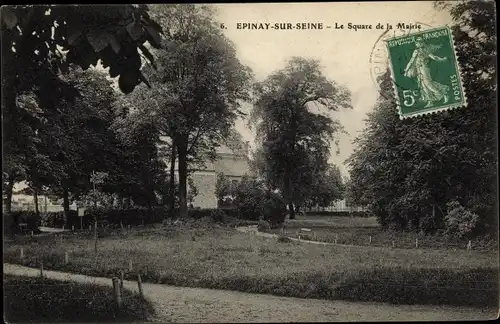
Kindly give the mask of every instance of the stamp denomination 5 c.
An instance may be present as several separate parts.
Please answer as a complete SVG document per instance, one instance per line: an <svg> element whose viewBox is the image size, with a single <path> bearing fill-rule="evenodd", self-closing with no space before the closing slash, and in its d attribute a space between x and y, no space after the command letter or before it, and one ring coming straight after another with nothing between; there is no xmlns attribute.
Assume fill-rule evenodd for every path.
<svg viewBox="0 0 500 324"><path fill-rule="evenodd" d="M399 112L401 118L411 117L455 108L467 105L465 93L453 41L451 30L447 27L442 27L388 39L386 42L393 84Z"/></svg>

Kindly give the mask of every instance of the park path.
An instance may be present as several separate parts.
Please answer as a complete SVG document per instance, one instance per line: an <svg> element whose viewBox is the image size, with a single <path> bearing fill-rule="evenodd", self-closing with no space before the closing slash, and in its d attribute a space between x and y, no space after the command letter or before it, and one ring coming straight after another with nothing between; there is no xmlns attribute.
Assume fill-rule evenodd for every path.
<svg viewBox="0 0 500 324"><path fill-rule="evenodd" d="M53 233L58 233L67 232L70 230L68 229L57 228L49 227L44 227L40 226L39 229L42 233L48 233L52 234Z"/></svg>
<svg viewBox="0 0 500 324"><path fill-rule="evenodd" d="M280 237L276 234L267 233L258 231L257 227L256 225L253 225L249 226L237 227L236 230L241 232L254 234L263 237L272 238L276 238ZM354 246L356 245L337 244L324 242L308 240L301 240L297 238L291 237L289 232L288 238L293 241L301 242L309 244L322 245L326 245L347 246Z"/></svg>
<svg viewBox="0 0 500 324"><path fill-rule="evenodd" d="M157 313L154 322L197 323L285 322L346 321L416 321L481 320L496 318L497 313L493 310L483 310L472 308L411 305L393 305L381 303L376 303L333 301L284 297L219 290L196 288L179 287L157 284L143 283L143 290L145 297L153 303ZM66 281L112 286L112 280L108 278L102 278L44 270L44 275L49 278ZM34 277L39 275L40 270L11 264L4 264L4 274ZM138 291L137 283L132 281L124 281L124 287L132 291Z"/></svg>

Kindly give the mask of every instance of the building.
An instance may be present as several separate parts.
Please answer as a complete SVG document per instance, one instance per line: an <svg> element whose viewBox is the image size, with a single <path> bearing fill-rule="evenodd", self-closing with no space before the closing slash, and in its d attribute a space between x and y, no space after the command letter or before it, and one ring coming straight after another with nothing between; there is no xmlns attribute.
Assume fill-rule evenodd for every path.
<svg viewBox="0 0 500 324"><path fill-rule="evenodd" d="M203 165L192 166L195 170L190 176L193 184L196 188L198 192L194 198L192 204L193 207L204 208L217 208L217 198L215 193L218 174L222 173L233 182L238 182L246 175L253 176L249 162L248 153L249 145L240 141L229 141L226 145L222 145L216 149L216 158L213 162L207 159ZM169 169L169 162L165 161L168 167ZM176 169L176 177L178 177L177 168ZM189 192L189 184L188 189Z"/></svg>
<svg viewBox="0 0 500 324"><path fill-rule="evenodd" d="M361 206L351 206L347 204L345 199L341 199L343 200L338 200L332 203L330 206L326 207L317 207L307 208L306 210L310 212L318 211L339 212L361 212L366 210L367 209Z"/></svg>

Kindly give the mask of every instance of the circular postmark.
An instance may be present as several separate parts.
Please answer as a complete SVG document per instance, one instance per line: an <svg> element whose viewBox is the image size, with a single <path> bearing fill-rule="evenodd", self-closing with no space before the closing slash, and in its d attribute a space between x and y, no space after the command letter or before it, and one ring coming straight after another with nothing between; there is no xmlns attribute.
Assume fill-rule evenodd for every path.
<svg viewBox="0 0 500 324"><path fill-rule="evenodd" d="M408 29L395 29L385 30L377 39L372 48L369 60L370 66L370 74L372 81L380 95L387 99L393 98L394 94L393 90L384 90L381 84L381 76L385 74L389 67L387 62L389 61L386 43L386 40L396 37L409 35L415 32L419 32L426 29L432 29L433 27L427 24L419 22L415 22L422 27L418 30Z"/></svg>

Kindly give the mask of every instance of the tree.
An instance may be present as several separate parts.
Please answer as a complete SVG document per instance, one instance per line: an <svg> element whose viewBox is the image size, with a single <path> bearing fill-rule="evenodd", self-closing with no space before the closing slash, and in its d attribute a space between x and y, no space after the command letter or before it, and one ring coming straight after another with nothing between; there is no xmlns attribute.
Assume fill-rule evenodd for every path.
<svg viewBox="0 0 500 324"><path fill-rule="evenodd" d="M216 183L215 194L217 198L219 207L223 205L225 201L225 197L229 196L231 193L231 183L228 178L227 176L226 176L222 173L218 173Z"/></svg>
<svg viewBox="0 0 500 324"><path fill-rule="evenodd" d="M349 161L351 179L350 190L354 199L359 203L368 205L383 226L392 226L400 229L417 230L432 232L443 227L447 203L454 201L480 217L476 233L495 228L496 218L495 212L496 172L495 139L496 129L490 115L497 113L493 98L496 92L494 61L494 33L490 27L493 20L494 5L487 2L464 2L451 5L451 12L457 25L453 28L457 52L462 68L462 75L467 92L468 104L466 108L404 120L399 120L393 101L380 97L372 113L368 115L367 124L362 136L356 140L357 147ZM383 86L386 90L392 88L388 71L383 77Z"/></svg>
<svg viewBox="0 0 500 324"><path fill-rule="evenodd" d="M81 95L68 101L64 100L54 99L54 108L49 111L39 110L36 116L37 123L33 128L36 133L35 149L26 154L25 161L27 168L27 180L35 189L45 185L50 188L53 193L63 198L64 211L67 216L71 199L87 192L92 187L89 182L90 174L94 171L106 171L112 168L112 163L115 151L114 146L116 142L113 134L109 128L114 117L112 103L115 99L115 94L110 82L103 73L91 70L84 71L76 67L72 66L67 74L58 76L69 86L79 91Z"/></svg>
<svg viewBox="0 0 500 324"><path fill-rule="evenodd" d="M324 109L332 111L350 107L350 92L322 75L318 61L295 57L290 60L285 68L272 74L264 81L255 86L256 100L252 114L251 122L257 126L257 136L262 148L261 171L268 184L282 191L290 212L290 218L294 218L294 192L304 179L299 179L301 175L299 169L312 164L307 162L310 158L318 163L322 159L325 163L329 153L330 142L335 133L341 130L340 124L329 117L319 114L313 113L310 109L312 105L321 105Z"/></svg>
<svg viewBox="0 0 500 324"><path fill-rule="evenodd" d="M58 77L60 71L66 72L70 63L76 63L86 70L100 59L105 67L109 67L111 77L119 76L119 84L122 91L128 93L140 82L145 80L140 72L141 64L138 48L150 59L150 54L143 44L147 41L155 47L160 47L161 29L157 23L150 19L145 6L130 5L114 6L100 6L26 5L24 6L2 6L1 11L2 35L2 124L4 143L4 161L3 176L7 210L10 211L13 183L24 180L26 164L24 158L26 154L35 154L33 150L35 134L38 121L32 112L19 106L18 97L31 92L35 93L38 108L43 112L49 112L55 107L59 107L63 102L74 99L79 93Z"/></svg>
<svg viewBox="0 0 500 324"><path fill-rule="evenodd" d="M300 206L309 207L317 206L320 207L329 207L333 202L344 198L345 188L339 168L334 165L328 165L324 170L318 170L312 174L312 180L310 184L307 181L301 182L307 184L303 186L298 186L294 190L296 197L294 200L298 211ZM309 170L314 170L314 167L310 167Z"/></svg>
<svg viewBox="0 0 500 324"><path fill-rule="evenodd" d="M149 208L157 204L157 195L165 195L167 175L165 170L166 166L162 159L162 153L157 145L160 140L154 123L146 118L137 111L133 111L122 115L115 119L113 123L112 128L117 136L119 141L117 145L118 154L116 155L121 158L116 161L116 166L111 172L111 179L113 179L104 190L117 193L122 198L126 199L126 206L130 207L131 203Z"/></svg>
<svg viewBox="0 0 500 324"><path fill-rule="evenodd" d="M145 67L145 74L153 86L149 89L142 87L141 91L135 91L128 99L147 119L156 123L160 135L170 138L167 144L171 149L171 167L177 162L179 175L180 217L187 217L187 179L190 165L208 155L215 156L215 148L228 136L238 114L240 102L248 98L248 84L251 76L249 70L238 61L233 45L224 37L214 20L212 11L207 7L192 5L174 5L172 6L153 6L152 12L156 20L162 24L167 39L164 43L165 50L156 50L152 51L156 58L157 68ZM171 183L174 176L171 172Z"/></svg>

